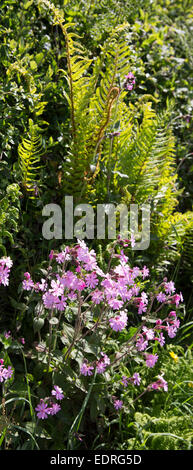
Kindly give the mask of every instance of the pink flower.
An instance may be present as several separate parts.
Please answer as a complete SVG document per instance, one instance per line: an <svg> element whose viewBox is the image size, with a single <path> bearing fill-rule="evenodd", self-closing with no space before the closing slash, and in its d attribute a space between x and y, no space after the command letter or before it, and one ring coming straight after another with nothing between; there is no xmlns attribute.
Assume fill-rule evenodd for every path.
<svg viewBox="0 0 193 470"><path fill-rule="evenodd" d="M145 303L144 305L144 302L141 301L139 304L138 309L138 314L141 314L146 312L147 311L147 307Z"/></svg>
<svg viewBox="0 0 193 470"><path fill-rule="evenodd" d="M58 253L56 257L56 261L60 264L63 264L66 258L66 254L65 251L61 251L63 252Z"/></svg>
<svg viewBox="0 0 193 470"><path fill-rule="evenodd" d="M13 369L10 367L12 366L4 367L4 363L3 358L0 362L0 381L1 383L8 379L12 377L13 373Z"/></svg>
<svg viewBox="0 0 193 470"><path fill-rule="evenodd" d="M42 297L44 305L47 309L53 309L55 305L55 303L57 299L52 293L48 292L46 292Z"/></svg>
<svg viewBox="0 0 193 470"><path fill-rule="evenodd" d="M8 365L8 367L4 369L4 376L5 380L11 378L13 374L13 370L10 365L9 367Z"/></svg>
<svg viewBox="0 0 193 470"><path fill-rule="evenodd" d="M29 272L26 272L25 271L24 276L28 281L31 277L31 276Z"/></svg>
<svg viewBox="0 0 193 470"><path fill-rule="evenodd" d="M6 267L4 263L2 264L1 262L0 267L0 285L3 284L4 286L8 286L9 284L9 279L10 269L7 267ZM2 261L1 259L0 261Z"/></svg>
<svg viewBox="0 0 193 470"><path fill-rule="evenodd" d="M7 339L11 337L11 331L6 332L5 330L4 335L4 337Z"/></svg>
<svg viewBox="0 0 193 470"><path fill-rule="evenodd" d="M175 337L177 332L177 328L175 326L167 324L167 326L166 330L168 334L168 335L170 338L174 338Z"/></svg>
<svg viewBox="0 0 193 470"><path fill-rule="evenodd" d="M159 336L160 337L155 337L154 340L159 342L161 347L163 347L165 343L165 338L162 332L161 332Z"/></svg>
<svg viewBox="0 0 193 470"><path fill-rule="evenodd" d="M181 320L177 319L176 313L175 311L171 311L168 317L169 321L171 325L178 329L180 325L180 321Z"/></svg>
<svg viewBox="0 0 193 470"><path fill-rule="evenodd" d="M61 298L62 299L56 298L55 303L55 308L59 311L64 311L67 305L66 303L67 297L66 297L62 295Z"/></svg>
<svg viewBox="0 0 193 470"><path fill-rule="evenodd" d="M153 389L156 390L160 390L158 389L163 388L163 390L167 392L168 390L168 386L167 382L163 379L163 375L159 375L157 381L152 383L152 384L148 387Z"/></svg>
<svg viewBox="0 0 193 470"><path fill-rule="evenodd" d="M141 301L145 304L147 305L148 303L148 298L146 293L144 292L142 292L141 295Z"/></svg>
<svg viewBox="0 0 193 470"><path fill-rule="evenodd" d="M26 272L25 271L24 276L25 278L22 283L22 288L27 291L29 291L34 288L34 283L32 279L31 280L31 276L30 273Z"/></svg>
<svg viewBox="0 0 193 470"><path fill-rule="evenodd" d="M96 367L97 373L101 373L105 372L106 368L106 366L104 362L102 361L97 361L96 363Z"/></svg>
<svg viewBox="0 0 193 470"><path fill-rule="evenodd" d="M35 409L37 412L37 417L40 419L46 419L48 416L50 412L50 411L47 405L44 401L45 400L41 399L40 402Z"/></svg>
<svg viewBox="0 0 193 470"><path fill-rule="evenodd" d="M5 369L4 368L0 366L0 383L2 383L5 379Z"/></svg>
<svg viewBox="0 0 193 470"><path fill-rule="evenodd" d="M19 337L19 340L24 346L25 342L25 338L21 337L20 339Z"/></svg>
<svg viewBox="0 0 193 470"><path fill-rule="evenodd" d="M49 407L49 413L50 415L54 415L58 413L61 409L61 406L57 403L53 403L51 407Z"/></svg>
<svg viewBox="0 0 193 470"><path fill-rule="evenodd" d="M142 327L144 333L145 333L147 341L148 340L154 339L154 331L152 329L148 329L148 328L144 326L143 329Z"/></svg>
<svg viewBox="0 0 193 470"><path fill-rule="evenodd" d="M155 355L151 354L147 354L145 355L146 359L146 365L151 368L154 367L154 366L158 359L158 355L156 353Z"/></svg>
<svg viewBox="0 0 193 470"><path fill-rule="evenodd" d="M135 385L139 386L141 381L141 377L140 377L139 373L135 372L131 378L130 379L134 384Z"/></svg>
<svg viewBox="0 0 193 470"><path fill-rule="evenodd" d="M128 380L126 376L122 376L122 381L121 382L124 386L125 387L129 386L128 385Z"/></svg>
<svg viewBox="0 0 193 470"><path fill-rule="evenodd" d="M105 353L101 352L101 357L102 355L101 359L98 359L100 360L96 362L96 367L97 373L101 373L105 372L106 368L110 363L110 359L109 358Z"/></svg>
<svg viewBox="0 0 193 470"><path fill-rule="evenodd" d="M125 77L125 81L123 85L126 89L131 91L132 90L135 83L135 78L132 72L129 72Z"/></svg>
<svg viewBox="0 0 193 470"><path fill-rule="evenodd" d="M109 300L108 303L110 307L114 310L116 310L120 309L123 305L123 301L121 301L117 299L112 298L112 299Z"/></svg>
<svg viewBox="0 0 193 470"><path fill-rule="evenodd" d="M49 259L52 260L54 256L54 250L51 250L49 255Z"/></svg>
<svg viewBox="0 0 193 470"><path fill-rule="evenodd" d="M121 400L115 399L113 404L115 409L117 410L121 409L123 405L123 401Z"/></svg>
<svg viewBox="0 0 193 470"><path fill-rule="evenodd" d="M92 292L92 295L91 293L93 303L97 304L101 303L102 299L103 301L104 296L103 292L102 292L98 290L94 290L96 291Z"/></svg>
<svg viewBox="0 0 193 470"><path fill-rule="evenodd" d="M94 367L89 365L85 362L84 362L81 367L80 369L80 373L85 376L89 375L88 376L94 375L93 374L93 372L92 372L94 369Z"/></svg>
<svg viewBox="0 0 193 470"><path fill-rule="evenodd" d="M0 264L5 266L10 269L13 265L13 262L10 257L4 257L0 259Z"/></svg>
<svg viewBox="0 0 193 470"><path fill-rule="evenodd" d="M95 272L93 272L91 273L86 275L85 279L86 281L86 286L91 288L94 289L98 284L98 280Z"/></svg>
<svg viewBox="0 0 193 470"><path fill-rule="evenodd" d="M149 270L145 265L142 270L142 274L143 278L144 279L149 276Z"/></svg>
<svg viewBox="0 0 193 470"><path fill-rule="evenodd" d="M139 335L138 339L136 343L136 347L138 351L143 351L147 348L148 344L148 342L146 339L145 341L142 335Z"/></svg>
<svg viewBox="0 0 193 470"><path fill-rule="evenodd" d="M171 303L175 303L176 305L176 307L178 307L180 302L183 302L183 297L180 291L180 294L176 294L172 297L171 302Z"/></svg>
<svg viewBox="0 0 193 470"><path fill-rule="evenodd" d="M166 293L171 295L174 291L175 293L175 289L174 282L172 281L168 282L166 282L164 286L165 290Z"/></svg>
<svg viewBox="0 0 193 470"><path fill-rule="evenodd" d="M41 283L38 283L38 290L44 292L45 292L45 291L47 288L47 283L45 279L41 279Z"/></svg>
<svg viewBox="0 0 193 470"><path fill-rule="evenodd" d="M120 331L126 327L127 323L127 315L125 311L121 311L120 314L115 317L110 318L109 321L111 328L115 331Z"/></svg>
<svg viewBox="0 0 193 470"><path fill-rule="evenodd" d="M132 278L134 279L140 275L140 269L137 267L133 267L132 272Z"/></svg>
<svg viewBox="0 0 193 470"><path fill-rule="evenodd" d="M131 234L130 241L132 249L133 248L135 247L135 238L133 234Z"/></svg>
<svg viewBox="0 0 193 470"><path fill-rule="evenodd" d="M63 294L64 290L64 288L59 279L57 281L53 280L51 282L51 289L50 287L49 292L53 294L55 296L59 296Z"/></svg>
<svg viewBox="0 0 193 470"><path fill-rule="evenodd" d="M122 263L127 263L128 259L129 258L125 255L123 250L121 250L121 255L120 253L119 257Z"/></svg>
<svg viewBox="0 0 193 470"><path fill-rule="evenodd" d="M59 386L55 385L53 390L51 392L52 395L55 396L55 397L57 400L61 400L65 397L64 396L62 389Z"/></svg>
<svg viewBox="0 0 193 470"><path fill-rule="evenodd" d="M157 296L156 299L157 297L158 302L162 303L166 301L166 295L164 293L160 292Z"/></svg>
<svg viewBox="0 0 193 470"><path fill-rule="evenodd" d="M77 255L78 261L82 261L83 263L84 269L87 271L93 271L97 268L96 257L94 250L89 251L84 241L82 241L78 240L79 244L79 245L77 249Z"/></svg>

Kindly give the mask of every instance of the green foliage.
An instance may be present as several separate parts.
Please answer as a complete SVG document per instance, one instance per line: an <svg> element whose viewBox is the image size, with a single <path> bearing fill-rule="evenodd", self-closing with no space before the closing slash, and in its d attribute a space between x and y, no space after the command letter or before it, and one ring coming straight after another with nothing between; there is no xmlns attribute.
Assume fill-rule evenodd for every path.
<svg viewBox="0 0 193 470"><path fill-rule="evenodd" d="M162 372L165 378L168 382L168 392L148 392L136 401L133 408L128 394L128 414L122 415L119 421L119 431L117 430L118 422L106 418L104 429L110 430L110 436L114 435L115 448L126 450L132 449L139 450L190 450L193 446L193 428L192 424L193 404L193 387L192 364L192 351L189 349L185 352L181 346L168 345L160 356L162 367ZM110 449L111 443L106 430L106 439L104 447ZM146 379L152 381L152 373L150 370L148 379L146 370ZM140 374L143 374L143 369L139 367ZM120 443L120 432L122 437ZM96 447L99 448L98 442ZM125 391L125 395L129 392Z"/></svg>
<svg viewBox="0 0 193 470"><path fill-rule="evenodd" d="M14 244L14 234L16 234L18 230L18 224L20 205L20 200L21 192L18 184L14 183L7 186L5 195L0 201L0 248L6 255L5 240L7 237L12 245Z"/></svg>
<svg viewBox="0 0 193 470"><path fill-rule="evenodd" d="M24 188L33 200L35 198L34 194L36 194L36 188L40 180L39 176L40 170L42 167L41 158L44 153L41 137L37 133L36 129L32 125L31 130L31 134L30 138L23 138L22 142L20 143L18 148L19 162L19 166L21 174L21 183Z"/></svg>
<svg viewBox="0 0 193 470"><path fill-rule="evenodd" d="M73 195L75 203L88 202L95 207L97 203L149 203L151 207L151 241L149 249L139 254L128 250L129 257L141 265L145 262L152 270L156 279L164 273L175 281L186 300L185 316L175 344L192 347L193 220L192 215L193 196L192 181L193 160L192 153L193 77L192 73L193 31L192 0L131 0L55 0L51 2L47 0L3 0L1 7L0 46L1 60L0 83L0 251L17 260L17 267L7 294L2 293L0 306L1 342L7 363L16 366L19 378L12 384L13 397L8 399L6 405L8 416L0 415L1 430L0 445L6 445L6 434L13 447L25 449L38 448L38 442L45 449L51 447L51 437L59 449L68 439L69 424L74 417L72 432L79 429L79 417L83 418L78 432L90 434L93 448L112 448L112 441L117 449L192 449L192 393L191 350L179 349L179 362L163 354L163 370L169 383L169 394L159 393L153 398L150 392L135 402L133 409L128 393L128 414L114 418L107 410L111 397L107 394L102 380L94 384L89 405L86 400L88 389L87 380L82 380L69 364L64 366L61 351L55 350L52 360L55 365L54 379L62 388L65 379L66 400L58 426L40 426L37 430L33 421L32 401L50 393L51 375L47 370L48 338L31 349L32 331L36 341L47 332L47 315L37 304L34 317L35 300L22 301L18 284L23 272L34 266L35 277L44 266L44 260L51 248L58 248L58 240L49 242L42 239L42 208L46 203L55 202L62 206L64 195ZM64 349L70 346L75 329L68 324L75 319L77 311L68 310L60 339ZM98 345L87 337L72 360L78 369L85 352L95 358ZM27 341L24 359L17 340L5 339L3 331L13 328L18 338L21 330ZM137 81L131 93L124 89L125 76L131 70ZM106 264L105 241L100 245L96 242L101 269ZM118 353L116 341L112 337L109 341L109 352ZM82 443L71 434L71 444L81 447ZM54 333L58 330L53 316L51 323ZM12 419L15 409L17 420ZM53 334L53 345L57 337ZM123 367L123 374L129 372Z"/></svg>

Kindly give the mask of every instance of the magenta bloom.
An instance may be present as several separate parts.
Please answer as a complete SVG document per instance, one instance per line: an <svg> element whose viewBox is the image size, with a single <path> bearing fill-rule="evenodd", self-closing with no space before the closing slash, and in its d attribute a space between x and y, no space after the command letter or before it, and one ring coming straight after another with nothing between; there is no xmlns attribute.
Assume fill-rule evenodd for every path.
<svg viewBox="0 0 193 470"><path fill-rule="evenodd" d="M154 339L159 342L160 346L163 347L165 343L165 338L162 332L161 332L159 336L160 337L155 337Z"/></svg>
<svg viewBox="0 0 193 470"><path fill-rule="evenodd" d="M123 86L128 90L132 90L135 83L135 78L132 72L129 72L125 77L125 81Z"/></svg>
<svg viewBox="0 0 193 470"><path fill-rule="evenodd" d="M140 377L139 373L135 372L133 375L133 377L131 378L134 384L135 385L139 386L141 381L141 377Z"/></svg>
<svg viewBox="0 0 193 470"><path fill-rule="evenodd" d="M138 337L136 344L136 347L138 351L143 351L147 348L148 344L148 341L144 339L144 337L140 334Z"/></svg>
<svg viewBox="0 0 193 470"><path fill-rule="evenodd" d="M164 286L165 290L166 293L171 295L171 294L175 292L175 286L173 281L169 281L171 282L166 282Z"/></svg>
<svg viewBox="0 0 193 470"><path fill-rule="evenodd" d="M54 384L54 388L51 392L52 395L55 396L55 397L57 400L61 400L65 397L64 396L62 389L59 386L55 385Z"/></svg>
<svg viewBox="0 0 193 470"><path fill-rule="evenodd" d="M146 338L147 340L151 340L154 339L154 333L153 329L148 329L148 328L144 326L143 329L142 327L144 334L145 332Z"/></svg>
<svg viewBox="0 0 193 470"><path fill-rule="evenodd" d="M100 290L96 290L91 294L92 296L92 301L96 304L102 303L100 302L103 300L104 296L103 292L99 291Z"/></svg>
<svg viewBox="0 0 193 470"><path fill-rule="evenodd" d="M125 311L120 312L120 314L115 317L110 318L109 322L111 327L114 331L120 331L124 329L126 327L127 323L127 315Z"/></svg>
<svg viewBox="0 0 193 470"><path fill-rule="evenodd" d="M63 250L60 254L59 252L58 255L56 257L56 261L60 264L64 263L66 256L66 254Z"/></svg>
<svg viewBox="0 0 193 470"><path fill-rule="evenodd" d="M172 338L174 338L175 337L177 332L177 328L175 326L171 325L168 324L166 329L169 337Z"/></svg>
<svg viewBox="0 0 193 470"><path fill-rule="evenodd" d="M81 367L80 369L80 373L85 376L90 376L94 373L92 372L94 369L94 367L89 365L85 362L84 362Z"/></svg>
<svg viewBox="0 0 193 470"><path fill-rule="evenodd" d="M7 370L5 367L4 372L4 374L5 380L11 378L13 374L13 370L10 365L9 367L8 365Z"/></svg>
<svg viewBox="0 0 193 470"><path fill-rule="evenodd" d="M30 273L26 272L25 271L24 276L25 278L22 283L22 288L25 290L29 291L34 288L34 283L32 279L31 280L31 276Z"/></svg>
<svg viewBox="0 0 193 470"><path fill-rule="evenodd" d="M129 386L128 385L128 380L126 376L122 376L122 381L121 382L124 386L125 387Z"/></svg>
<svg viewBox="0 0 193 470"><path fill-rule="evenodd" d="M7 339L11 337L11 331L7 331L9 332L5 331L4 333L4 337Z"/></svg>
<svg viewBox="0 0 193 470"><path fill-rule="evenodd" d="M4 257L0 259L0 264L5 266L10 269L12 267L13 263L13 262L10 257Z"/></svg>
<svg viewBox="0 0 193 470"><path fill-rule="evenodd" d="M13 369L10 367L12 366L4 367L4 362L2 359L0 362L0 381L1 383L8 379L12 377L13 373Z"/></svg>
<svg viewBox="0 0 193 470"><path fill-rule="evenodd" d="M94 289L98 284L98 280L95 272L93 272L91 273L86 275L86 287L89 287Z"/></svg>
<svg viewBox="0 0 193 470"><path fill-rule="evenodd" d="M111 298L108 302L109 306L114 310L116 310L120 309L123 305L123 301L121 301L115 298Z"/></svg>
<svg viewBox="0 0 193 470"><path fill-rule="evenodd" d="M40 419L46 419L48 416L50 412L50 411L47 405L44 401L45 400L41 399L40 402L35 409L37 412L37 417Z"/></svg>
<svg viewBox="0 0 193 470"><path fill-rule="evenodd" d="M180 291L180 294L175 294L171 300L171 303L175 303L176 305L176 307L178 307L180 302L183 302L183 297Z"/></svg>
<svg viewBox="0 0 193 470"><path fill-rule="evenodd" d="M49 409L49 413L50 415L54 415L58 413L61 409L61 406L57 403L53 403L51 407Z"/></svg>
<svg viewBox="0 0 193 470"><path fill-rule="evenodd" d="M97 373L101 373L105 372L106 368L110 363L110 359L109 358L105 353L101 352L101 356L102 356L100 360L96 362L96 367Z"/></svg>
<svg viewBox="0 0 193 470"><path fill-rule="evenodd" d="M151 368L154 367L154 366L158 359L158 355L156 353L155 355L151 354L146 354L146 365Z"/></svg>
<svg viewBox="0 0 193 470"><path fill-rule="evenodd" d="M9 278L10 270L7 266L6 267L4 261L2 264L2 258L0 261L0 285L3 284L4 286L8 286L9 284Z"/></svg>
<svg viewBox="0 0 193 470"><path fill-rule="evenodd" d="M158 302L162 303L165 302L166 298L166 295L164 293L160 292L157 296L156 299L157 297Z"/></svg>
<svg viewBox="0 0 193 470"><path fill-rule="evenodd" d="M143 278L144 279L149 276L149 270L145 265L142 270L142 274Z"/></svg>
<svg viewBox="0 0 193 470"><path fill-rule="evenodd" d="M167 392L168 390L168 386L167 382L163 379L163 375L159 375L161 376L158 376L158 380L157 381L152 383L150 386L150 388L155 389L153 390L158 390L163 388L163 390Z"/></svg>
<svg viewBox="0 0 193 470"><path fill-rule="evenodd" d="M49 292L45 292L42 297L44 305L47 309L51 309L55 307L55 303L57 299L57 297L53 295L53 294Z"/></svg>
<svg viewBox="0 0 193 470"><path fill-rule="evenodd" d="M112 404L114 404L114 408L117 410L121 409L123 405L123 401L121 400L117 400L119 399L113 401L115 402Z"/></svg>
<svg viewBox="0 0 193 470"><path fill-rule="evenodd" d="M131 234L130 243L131 241L131 247L134 248L135 244L135 238L133 234Z"/></svg>
<svg viewBox="0 0 193 470"><path fill-rule="evenodd" d="M138 314L141 314L146 312L147 310L147 305L143 303L145 302L141 301L139 304L138 309Z"/></svg>

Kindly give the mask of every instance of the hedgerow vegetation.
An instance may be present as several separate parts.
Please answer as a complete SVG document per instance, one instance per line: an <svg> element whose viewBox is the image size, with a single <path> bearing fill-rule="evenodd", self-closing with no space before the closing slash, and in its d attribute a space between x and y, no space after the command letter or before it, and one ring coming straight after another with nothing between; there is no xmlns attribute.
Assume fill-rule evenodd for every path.
<svg viewBox="0 0 193 470"><path fill-rule="evenodd" d="M118 449L189 450L193 448L193 357L192 353L193 341L193 192L192 185L193 163L193 61L193 9L191 0L22 0L2 0L0 32L0 113L0 393L0 449ZM118 235L113 239L45 239L41 231L44 223L43 208L48 204L57 204L65 214L65 196L72 196L74 205L87 204L95 210L98 204L124 204L130 209L131 204L150 205L150 244L146 250L134 250L136 241L131 232L123 241ZM143 221L139 215L139 226L141 231Z"/></svg>

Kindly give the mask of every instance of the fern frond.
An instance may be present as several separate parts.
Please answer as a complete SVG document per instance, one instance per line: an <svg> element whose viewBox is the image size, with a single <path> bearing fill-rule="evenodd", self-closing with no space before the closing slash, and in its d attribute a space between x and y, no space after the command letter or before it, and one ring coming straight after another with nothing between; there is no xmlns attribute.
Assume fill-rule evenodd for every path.
<svg viewBox="0 0 193 470"><path fill-rule="evenodd" d="M34 187L39 181L38 175L41 168L43 167L41 163L41 158L44 153L41 136L37 135L35 133L31 135L31 138L23 138L21 143L19 144L18 148L19 162L19 166L21 174L21 178L22 186L24 187L30 198L34 199L34 194L35 192Z"/></svg>

